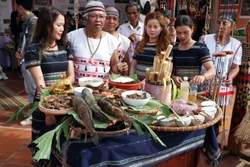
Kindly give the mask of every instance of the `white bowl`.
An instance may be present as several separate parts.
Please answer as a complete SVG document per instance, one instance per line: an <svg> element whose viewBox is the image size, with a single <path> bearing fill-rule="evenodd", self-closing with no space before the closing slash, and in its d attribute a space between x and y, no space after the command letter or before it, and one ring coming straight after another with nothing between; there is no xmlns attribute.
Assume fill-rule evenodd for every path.
<svg viewBox="0 0 250 167"><path fill-rule="evenodd" d="M98 87L99 86L103 83L103 79L102 78L88 77L83 77L78 79L78 84L82 87L87 86L85 85L90 85L94 87Z"/></svg>
<svg viewBox="0 0 250 167"><path fill-rule="evenodd" d="M205 113L211 117L211 119L207 118L208 117L205 117L205 121L203 122L209 122L210 121L215 117L215 113L213 112L208 111L204 111Z"/></svg>
<svg viewBox="0 0 250 167"><path fill-rule="evenodd" d="M203 101L201 104L201 106L206 107L210 106L211 107L215 107L216 106L216 102L214 101L210 101L212 100L208 101Z"/></svg>
<svg viewBox="0 0 250 167"><path fill-rule="evenodd" d="M194 116L198 119L197 120L192 116L190 116L192 125L195 125L193 126L203 124L205 120L205 117L202 115L199 114Z"/></svg>
<svg viewBox="0 0 250 167"><path fill-rule="evenodd" d="M130 106L137 107L142 107L146 104L148 103L151 98L151 95L148 93L144 91L130 90L132 91L126 91L121 94L122 96L122 100L127 104ZM136 92L139 95L143 95L141 94L146 93L146 99L137 99L127 98L127 95L135 94Z"/></svg>
<svg viewBox="0 0 250 167"><path fill-rule="evenodd" d="M165 116L158 116L157 118L158 120L161 119L159 122L160 125L162 126L171 127L175 126L175 118L171 116L170 115L167 119Z"/></svg>
<svg viewBox="0 0 250 167"><path fill-rule="evenodd" d="M77 96L82 96L82 90L84 89L88 89L92 94L93 92L93 90L89 88L85 87L75 87L74 90L74 95Z"/></svg>
<svg viewBox="0 0 250 167"><path fill-rule="evenodd" d="M191 123L191 118L187 116L185 116L181 117L181 118L176 120L176 125L179 127L186 127L190 125Z"/></svg>
<svg viewBox="0 0 250 167"><path fill-rule="evenodd" d="M202 107L201 110L205 112L211 112L215 114L216 114L217 110L217 108L215 107Z"/></svg>

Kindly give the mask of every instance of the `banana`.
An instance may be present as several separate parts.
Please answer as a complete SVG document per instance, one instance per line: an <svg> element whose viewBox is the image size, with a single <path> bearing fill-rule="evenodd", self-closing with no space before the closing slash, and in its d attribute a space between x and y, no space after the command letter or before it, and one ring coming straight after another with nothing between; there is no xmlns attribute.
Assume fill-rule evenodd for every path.
<svg viewBox="0 0 250 167"><path fill-rule="evenodd" d="M174 101L177 96L178 91L177 87L172 78L170 78L171 84L171 100Z"/></svg>

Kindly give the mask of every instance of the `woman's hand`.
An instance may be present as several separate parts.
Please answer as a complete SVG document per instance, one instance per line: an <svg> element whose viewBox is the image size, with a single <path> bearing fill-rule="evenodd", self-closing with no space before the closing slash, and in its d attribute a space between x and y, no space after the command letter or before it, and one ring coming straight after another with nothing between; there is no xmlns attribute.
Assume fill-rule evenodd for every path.
<svg viewBox="0 0 250 167"><path fill-rule="evenodd" d="M182 82L183 82L182 78L177 76L172 75L172 79L173 79L178 88L180 88L181 81Z"/></svg>
<svg viewBox="0 0 250 167"><path fill-rule="evenodd" d="M37 97L35 98L40 99L41 97L41 90L47 88L49 88L43 85L40 85L39 89L37 89Z"/></svg>
<svg viewBox="0 0 250 167"><path fill-rule="evenodd" d="M192 80L189 82L195 84L199 84L203 83L206 79L206 76L204 75L198 75L194 76Z"/></svg>
<svg viewBox="0 0 250 167"><path fill-rule="evenodd" d="M46 125L51 125L56 124L56 119L54 115L46 114L46 118L45 121Z"/></svg>

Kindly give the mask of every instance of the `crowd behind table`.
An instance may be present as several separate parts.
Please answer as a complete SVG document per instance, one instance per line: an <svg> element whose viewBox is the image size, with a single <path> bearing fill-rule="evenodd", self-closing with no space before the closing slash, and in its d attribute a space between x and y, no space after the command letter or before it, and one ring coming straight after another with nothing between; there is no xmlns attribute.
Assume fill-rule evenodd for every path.
<svg viewBox="0 0 250 167"><path fill-rule="evenodd" d="M208 85L207 81L214 81L214 77L220 77L223 86L220 91L228 92L219 96L226 96L234 94L231 90L233 80L239 71L239 66L241 62L242 53L241 42L229 36L235 25L235 18L227 13L219 17L218 28L215 34L204 36L200 42L196 41L192 39L192 34L194 30L192 19L186 15L178 15L174 23L172 18L171 22L164 17L164 12L158 11L149 12L146 16L144 22L139 20L140 12L140 5L134 2L130 3L125 6L125 10L129 21L119 26L119 13L117 9L113 7L105 8L101 1L90 1L86 4L83 16L84 27L68 32L70 25L65 13L55 7L46 7L41 10L38 18L31 12L32 0L16 0L17 9L24 22L22 26L23 35L18 43L16 55L21 65L24 78L26 91L29 95L29 102L40 100L41 88L49 87L51 83L60 79L60 74L66 74L68 78L72 83L82 77L94 77L103 78L106 82L111 74L120 75L128 75L137 74L140 80L144 81L146 68L152 68L154 57L167 49L169 45L174 44L173 49L170 55L173 61L173 71L171 76L178 87L183 80L183 76L187 76L190 82L196 84L214 86L213 84ZM29 119L32 119L32 141L42 135L46 126L56 123L58 119L52 116L39 114L39 111L35 111ZM212 146L214 152L219 154L210 160L215 164L221 159L221 157L213 127L207 129L206 135L213 141ZM213 52L231 50L233 51L229 58L212 57ZM227 105L226 100L222 104L219 97L220 106ZM217 61L224 62L223 67ZM176 37L179 42L173 41Z"/></svg>

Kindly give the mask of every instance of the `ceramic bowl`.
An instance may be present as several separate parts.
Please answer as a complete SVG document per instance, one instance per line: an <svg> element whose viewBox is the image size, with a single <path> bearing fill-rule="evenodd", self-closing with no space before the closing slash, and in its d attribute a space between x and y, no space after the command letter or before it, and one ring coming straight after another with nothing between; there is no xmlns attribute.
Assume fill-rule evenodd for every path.
<svg viewBox="0 0 250 167"><path fill-rule="evenodd" d="M211 112L215 114L216 114L217 110L217 108L215 107L202 107L201 110L205 112Z"/></svg>
<svg viewBox="0 0 250 167"><path fill-rule="evenodd" d="M159 122L160 125L163 126L167 127L171 127L175 126L175 118L171 116L170 115L167 119L165 116L160 116L158 117L157 118L157 119L161 119Z"/></svg>
<svg viewBox="0 0 250 167"><path fill-rule="evenodd" d="M206 107L215 107L216 106L216 102L214 101L208 100L210 101L203 101L201 104L201 106Z"/></svg>
<svg viewBox="0 0 250 167"><path fill-rule="evenodd" d="M82 90L84 89L88 89L92 94L93 92L93 90L89 88L85 87L75 87L74 90L74 95L77 96L82 96Z"/></svg>
<svg viewBox="0 0 250 167"><path fill-rule="evenodd" d="M79 83L80 87L85 87L83 86L89 85L94 87L98 87L99 86L103 83L103 79L102 78L88 77L83 77L78 79L78 85Z"/></svg>
<svg viewBox="0 0 250 167"><path fill-rule="evenodd" d="M181 117L182 118L176 120L176 125L179 127L186 127L190 125L191 123L191 118L188 116L185 116Z"/></svg>
<svg viewBox="0 0 250 167"><path fill-rule="evenodd" d="M205 117L205 121L203 122L209 122L210 121L215 117L215 113L213 112L208 111L204 111L205 113L211 117L211 119L207 118L208 117Z"/></svg>
<svg viewBox="0 0 250 167"><path fill-rule="evenodd" d="M197 120L192 116L190 116L191 120L191 124L195 126L195 125L199 125L204 123L205 119L206 118L202 115L199 114L194 116L198 119Z"/></svg>
<svg viewBox="0 0 250 167"><path fill-rule="evenodd" d="M126 91L121 94L122 96L122 100L127 104L130 106L135 107L142 107L146 104L148 103L151 98L151 95L148 93L144 91L132 90L128 91ZM143 95L141 94L146 93L146 99L136 99L128 98L127 95L130 95L135 94L137 93L139 95Z"/></svg>

